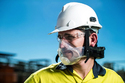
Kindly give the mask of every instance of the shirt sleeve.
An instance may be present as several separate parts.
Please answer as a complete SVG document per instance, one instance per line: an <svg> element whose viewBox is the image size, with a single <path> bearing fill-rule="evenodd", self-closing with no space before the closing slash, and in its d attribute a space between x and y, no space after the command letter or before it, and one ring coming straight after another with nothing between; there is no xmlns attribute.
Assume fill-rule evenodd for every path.
<svg viewBox="0 0 125 83"><path fill-rule="evenodd" d="M38 83L37 78L37 77L32 74L30 77L28 77L24 83Z"/></svg>
<svg viewBox="0 0 125 83"><path fill-rule="evenodd" d="M113 72L109 73L110 74L109 77L110 79L111 77L113 82L111 83L124 83L124 82L120 75L118 75L115 71L111 70Z"/></svg>
<svg viewBox="0 0 125 83"><path fill-rule="evenodd" d="M124 83L124 82L120 75L117 74L117 77L113 78L115 79L115 82L113 83Z"/></svg>

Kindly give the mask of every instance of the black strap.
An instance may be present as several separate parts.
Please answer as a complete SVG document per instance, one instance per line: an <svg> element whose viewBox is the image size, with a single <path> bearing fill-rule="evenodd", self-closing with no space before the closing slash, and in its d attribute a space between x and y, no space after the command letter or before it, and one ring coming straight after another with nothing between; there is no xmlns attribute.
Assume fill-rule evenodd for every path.
<svg viewBox="0 0 125 83"><path fill-rule="evenodd" d="M89 29L86 29L85 32L85 54L83 54L87 56L87 58L85 62L86 63L88 61L90 53L89 55L90 48L89 50Z"/></svg>
<svg viewBox="0 0 125 83"><path fill-rule="evenodd" d="M57 53L55 60L58 64L58 60L59 56Z"/></svg>

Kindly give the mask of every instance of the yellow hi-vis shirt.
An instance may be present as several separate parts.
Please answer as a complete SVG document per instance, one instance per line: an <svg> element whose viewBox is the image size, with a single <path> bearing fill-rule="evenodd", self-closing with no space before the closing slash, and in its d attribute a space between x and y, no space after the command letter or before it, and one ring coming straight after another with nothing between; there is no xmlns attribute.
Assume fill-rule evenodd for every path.
<svg viewBox="0 0 125 83"><path fill-rule="evenodd" d="M51 65L48 67L41 69L36 72L32 74L31 75L24 83L124 83L121 77L114 71L110 69L106 68L103 69L105 70L101 70L101 69L100 65L99 68L97 63L97 66L94 67L98 69L94 69L94 68L90 70L90 71L84 79L81 78L77 73L77 72L70 68L69 69L64 67L61 68L61 66L58 66L59 64L54 64L52 65ZM100 75L97 74L101 73L100 74ZM58 67L57 69L57 65ZM95 72L95 76L94 74ZM101 75L102 74L104 75Z"/></svg>

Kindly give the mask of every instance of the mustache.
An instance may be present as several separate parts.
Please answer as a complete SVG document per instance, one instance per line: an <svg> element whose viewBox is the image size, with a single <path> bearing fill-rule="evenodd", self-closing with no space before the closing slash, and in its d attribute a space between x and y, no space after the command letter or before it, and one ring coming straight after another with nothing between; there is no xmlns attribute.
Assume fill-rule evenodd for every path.
<svg viewBox="0 0 125 83"><path fill-rule="evenodd" d="M72 53L71 49L65 48L66 47L62 48L62 53Z"/></svg>
<svg viewBox="0 0 125 83"><path fill-rule="evenodd" d="M71 49L65 47L60 49L62 49L62 51L70 51Z"/></svg>

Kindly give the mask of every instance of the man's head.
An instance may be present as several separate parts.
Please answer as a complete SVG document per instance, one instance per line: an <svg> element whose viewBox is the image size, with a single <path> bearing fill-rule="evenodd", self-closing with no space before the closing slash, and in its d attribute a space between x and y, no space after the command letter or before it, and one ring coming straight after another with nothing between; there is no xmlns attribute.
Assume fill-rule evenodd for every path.
<svg viewBox="0 0 125 83"><path fill-rule="evenodd" d="M87 57L88 59L88 56L83 56L85 53L86 46L89 42L89 46L94 47L96 45L97 41L97 36L98 30L102 28L103 27L99 24L98 19L96 14L92 8L86 5L81 3L72 2L63 6L62 10L59 15L58 17L57 24L54 31L53 30L50 34L57 32L58 32L58 38L60 41L60 43L58 51L58 55L59 55L62 62L66 65L70 65L74 64L80 59L83 57ZM89 29L89 34L86 34L86 30L87 32ZM84 41L86 40L89 40L88 42ZM88 39L87 38L88 36Z"/></svg>
<svg viewBox="0 0 125 83"><path fill-rule="evenodd" d="M82 58L87 59L84 57L87 57L85 54L86 41L84 40L86 40L85 35L85 31L78 28L74 29L66 31L62 31L58 33L59 46L58 53L62 62L66 65L72 65L76 63ZM94 47L96 45L97 41L97 35L94 31L90 30L89 31L89 35L90 33L89 40L89 46Z"/></svg>

